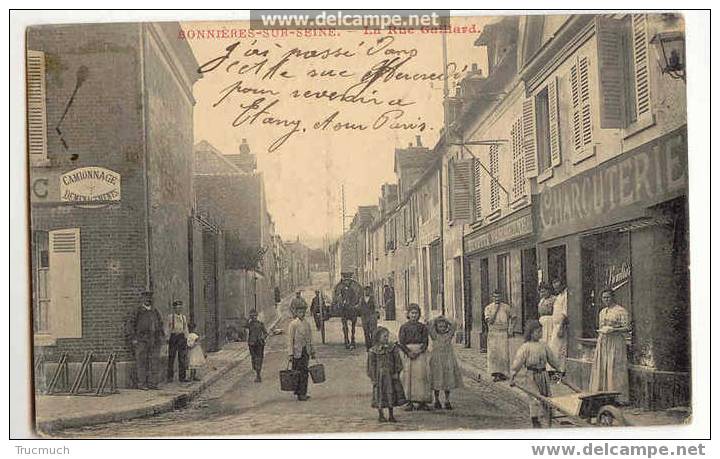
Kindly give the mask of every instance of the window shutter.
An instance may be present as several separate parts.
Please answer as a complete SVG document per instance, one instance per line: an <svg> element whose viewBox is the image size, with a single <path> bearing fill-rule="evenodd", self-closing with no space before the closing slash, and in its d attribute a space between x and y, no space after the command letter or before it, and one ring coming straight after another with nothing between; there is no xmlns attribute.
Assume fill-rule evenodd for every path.
<svg viewBox="0 0 720 459"><path fill-rule="evenodd" d="M590 68L589 59L586 57L581 57L579 64L580 96L582 105L582 111L581 115L582 123L582 138L583 146L592 143L592 125L590 99L590 87L589 76Z"/></svg>
<svg viewBox="0 0 720 459"><path fill-rule="evenodd" d="M497 144L490 145L489 154L489 171L492 177L490 178L491 182L490 192L490 211L493 212L500 208L500 195L499 197L500 190L497 182L499 171L499 148Z"/></svg>
<svg viewBox="0 0 720 459"><path fill-rule="evenodd" d="M522 127L522 133L525 158L525 164L524 173L529 178L538 176L538 168L535 121L535 102L534 97L530 97L523 102Z"/></svg>
<svg viewBox="0 0 720 459"><path fill-rule="evenodd" d="M511 129L511 144L512 154L513 176L513 183L512 187L513 199L517 199L526 195L526 180L524 154L523 141L523 121L521 117L513 125Z"/></svg>
<svg viewBox="0 0 720 459"><path fill-rule="evenodd" d="M551 162L551 166L554 167L561 165L561 162L559 128L559 109L557 85L557 78L553 78L548 85L549 126Z"/></svg>
<svg viewBox="0 0 720 459"><path fill-rule="evenodd" d="M650 112L650 93L648 69L648 49L647 18L645 14L634 14L632 18L633 42L634 70L634 74L636 93L636 111L638 120Z"/></svg>
<svg viewBox="0 0 720 459"><path fill-rule="evenodd" d="M31 50L27 50L26 74L27 94L27 130L28 151L30 155L37 155L43 158L47 157L46 111L45 56L44 52Z"/></svg>
<svg viewBox="0 0 720 459"><path fill-rule="evenodd" d="M624 99L625 87L623 48L623 26L622 22L611 18L600 17L596 18L598 66L598 74L600 94L600 128L625 128L625 103Z"/></svg>
<svg viewBox="0 0 720 459"><path fill-rule="evenodd" d="M585 56L579 58L575 65L571 68L570 75L572 106L573 143L576 151L583 150L585 146L592 143L592 119L590 102L589 63L589 59Z"/></svg>
<svg viewBox="0 0 720 459"><path fill-rule="evenodd" d="M473 197L474 189L472 181L473 175L473 163L472 159L463 159L454 161L453 167L452 194L453 221L463 222L468 222L472 221L473 213Z"/></svg>
<svg viewBox="0 0 720 459"><path fill-rule="evenodd" d="M474 219L479 221L482 217L482 187L481 174L482 174L480 162L476 157L473 161L474 173L474 213Z"/></svg>
<svg viewBox="0 0 720 459"><path fill-rule="evenodd" d="M81 275L80 232L79 228L49 231L50 296L51 301L50 314L50 328L52 335L58 338L82 338Z"/></svg>

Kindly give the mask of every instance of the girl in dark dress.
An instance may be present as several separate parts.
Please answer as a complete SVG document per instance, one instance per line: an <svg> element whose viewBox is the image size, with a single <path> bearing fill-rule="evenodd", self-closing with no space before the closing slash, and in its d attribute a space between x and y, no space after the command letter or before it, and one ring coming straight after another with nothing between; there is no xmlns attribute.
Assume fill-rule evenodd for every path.
<svg viewBox="0 0 720 459"><path fill-rule="evenodd" d="M397 422L393 413L393 407L403 405L407 403L400 377L400 373L403 368L398 345L389 343L389 331L384 327L377 327L374 338L374 344L368 351L367 373L373 384L373 395L372 406L378 409L378 422ZM388 408L388 418L384 417L383 408Z"/></svg>

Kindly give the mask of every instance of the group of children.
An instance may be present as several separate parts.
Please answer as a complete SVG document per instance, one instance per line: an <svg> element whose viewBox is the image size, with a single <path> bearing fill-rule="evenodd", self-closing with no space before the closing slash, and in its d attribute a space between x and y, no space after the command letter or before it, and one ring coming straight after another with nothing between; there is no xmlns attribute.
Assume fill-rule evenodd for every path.
<svg viewBox="0 0 720 459"><path fill-rule="evenodd" d="M450 391L463 386L462 377L452 344L456 329L455 323L442 316L434 319L426 324L420 322L420 307L416 304L411 304L408 308L407 315L408 321L400 327L397 343L390 343L390 331L384 327L378 327L374 335L374 344L368 351L367 373L373 384L373 393L372 406L378 410L378 421L383 422L397 422L394 416L394 407L405 406L406 411L423 410L430 410L429 404L434 401L434 408L451 410ZM444 392L444 405L440 399L440 391ZM432 341L432 349L428 351L430 337ZM388 415L386 418L383 409L387 409Z"/></svg>

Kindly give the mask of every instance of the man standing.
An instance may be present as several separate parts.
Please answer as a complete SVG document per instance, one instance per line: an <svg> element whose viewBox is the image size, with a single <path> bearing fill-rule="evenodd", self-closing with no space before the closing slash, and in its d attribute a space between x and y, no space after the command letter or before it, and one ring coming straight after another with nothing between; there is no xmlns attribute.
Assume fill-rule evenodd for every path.
<svg viewBox="0 0 720 459"><path fill-rule="evenodd" d="M488 326L487 365L488 371L492 376L494 382L505 380L510 372L509 337L512 332L514 325L515 315L513 314L511 306L501 301L502 293L496 289L493 293L493 302L486 306L484 310L484 315Z"/></svg>
<svg viewBox="0 0 720 459"><path fill-rule="evenodd" d="M174 366L176 354L178 361L178 376L180 382L190 382L186 379L187 359L187 338L189 334L187 317L182 313L183 303L180 299L172 301L172 311L167 317L165 325L167 331L168 341L168 356L167 381L171 383L174 379Z"/></svg>
<svg viewBox="0 0 720 459"><path fill-rule="evenodd" d="M364 288L364 296L360 299L359 311L361 316L366 349L368 352L373 345L374 334L377 328L377 313L374 299L372 295L372 289L369 285Z"/></svg>
<svg viewBox="0 0 720 459"><path fill-rule="evenodd" d="M385 310L385 320L395 320L395 296L393 287L392 287L387 284L385 284L383 288L383 306Z"/></svg>
<svg viewBox="0 0 720 459"><path fill-rule="evenodd" d="M245 326L248 330L248 346L251 357L252 367L256 374L255 382L262 382L261 373L264 357L264 349L266 340L268 335L264 323L257 319L258 315L257 310L251 310L249 313L249 320Z"/></svg>
<svg viewBox="0 0 720 459"><path fill-rule="evenodd" d="M320 330L322 325L324 309L324 300L319 290L315 290L315 296L312 300L310 308L311 313L315 322L317 330Z"/></svg>
<svg viewBox="0 0 720 459"><path fill-rule="evenodd" d="M157 373L159 361L160 348L164 337L162 319L159 311L153 307L152 291L142 292L143 302L133 313L128 324L128 328L135 355L138 388L144 390L157 390Z"/></svg>
<svg viewBox="0 0 720 459"><path fill-rule="evenodd" d="M295 392L298 401L305 401L311 398L307 395L308 377L308 368L309 358L315 358L315 353L312 344L312 333L310 324L304 320L307 307L303 300L303 304L299 304L293 311L295 317L290 323L288 329L288 359L292 364L292 369L300 372L300 380Z"/></svg>

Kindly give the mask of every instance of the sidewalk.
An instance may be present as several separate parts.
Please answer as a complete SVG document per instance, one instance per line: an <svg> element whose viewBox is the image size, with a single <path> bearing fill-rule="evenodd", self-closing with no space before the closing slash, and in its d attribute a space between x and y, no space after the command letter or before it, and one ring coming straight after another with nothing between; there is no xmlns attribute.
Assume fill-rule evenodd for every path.
<svg viewBox="0 0 720 459"><path fill-rule="evenodd" d="M471 348L465 348L464 344L455 344L455 351L461 370L465 376L473 380L486 385L508 396L514 397L527 402L530 397L518 389L512 387L506 382L493 382L492 377L487 370L487 354ZM629 425L649 426L691 423L691 415L687 410L680 408L656 411L650 411L632 407L621 409ZM562 396L572 396L576 394L572 389L564 384L552 384L551 389L553 397ZM510 353L511 359L523 342L523 336L516 336L510 339ZM378 324L389 329L396 339L401 322L384 321ZM522 371L518 377L518 383L522 383L524 379Z"/></svg>
<svg viewBox="0 0 720 459"><path fill-rule="evenodd" d="M206 389L250 356L246 343L242 342L227 343L220 351L208 354L207 369L200 377L200 381L189 383L174 382L161 384L160 390L148 391L132 389L120 389L118 393L105 396L92 396L49 395L35 394L36 429L40 435L63 429L120 421L149 416L182 408ZM268 332L277 327L287 315L287 306L293 295L289 295L278 306L278 318L267 326Z"/></svg>

